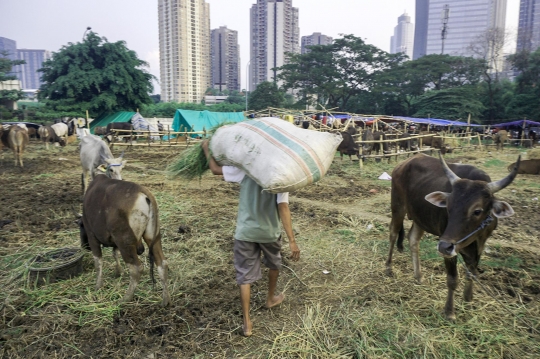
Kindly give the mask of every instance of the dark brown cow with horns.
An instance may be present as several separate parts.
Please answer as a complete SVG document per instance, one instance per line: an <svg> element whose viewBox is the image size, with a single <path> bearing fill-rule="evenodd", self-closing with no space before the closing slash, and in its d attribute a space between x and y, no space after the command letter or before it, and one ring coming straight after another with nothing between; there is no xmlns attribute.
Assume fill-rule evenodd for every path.
<svg viewBox="0 0 540 359"><path fill-rule="evenodd" d="M419 258L419 243L422 235L426 232L439 236L438 251L444 258L447 276L448 295L445 307L445 315L450 320L455 320L454 295L458 283L457 254L461 254L469 271L474 275L478 275L478 264L486 241L497 225L497 219L513 215L514 211L508 203L496 199L494 194L512 183L517 174L520 158L512 172L505 178L494 183L484 171L469 165L452 164L448 166L441 157L440 160L422 154L418 154L398 165L392 172L391 204L392 216L390 227L390 244L389 255L386 263L387 274L392 275L392 255L396 238L398 250L403 251L404 228L403 223L405 215L414 222L409 232L409 241L412 257L415 279L420 283L422 279ZM473 282L468 276L464 290L464 300L470 302L473 298Z"/></svg>

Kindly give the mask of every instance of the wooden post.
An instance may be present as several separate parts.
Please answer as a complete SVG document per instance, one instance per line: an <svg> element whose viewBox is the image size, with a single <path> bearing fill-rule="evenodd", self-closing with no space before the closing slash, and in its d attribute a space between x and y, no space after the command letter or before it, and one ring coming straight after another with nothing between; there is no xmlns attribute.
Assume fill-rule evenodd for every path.
<svg viewBox="0 0 540 359"><path fill-rule="evenodd" d="M90 128L89 117L89 113L87 109L86 112L86 125L88 126L86 126L89 130Z"/></svg>
<svg viewBox="0 0 540 359"><path fill-rule="evenodd" d="M170 139L171 141L170 135L171 137L170 132L170 125L167 125L167 131L168 135L167 137L169 146L170 144L171 146Z"/></svg>
<svg viewBox="0 0 540 359"><path fill-rule="evenodd" d="M526 119L526 117L523 121L521 137L520 146L523 147L524 138L525 134Z"/></svg>
<svg viewBox="0 0 540 359"><path fill-rule="evenodd" d="M479 145L479 149L482 150L483 148L482 149L481 137L479 133L477 136Z"/></svg>

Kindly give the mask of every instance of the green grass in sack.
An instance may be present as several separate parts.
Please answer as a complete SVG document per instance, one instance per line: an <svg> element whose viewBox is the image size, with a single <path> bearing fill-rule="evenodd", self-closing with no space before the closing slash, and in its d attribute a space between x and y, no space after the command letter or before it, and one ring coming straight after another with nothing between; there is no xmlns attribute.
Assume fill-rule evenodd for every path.
<svg viewBox="0 0 540 359"><path fill-rule="evenodd" d="M180 155L174 159L172 163L167 166L168 175L172 177L181 177L188 180L192 180L198 177L200 179L205 171L209 169L208 161L200 144L191 147L186 150Z"/></svg>
<svg viewBox="0 0 540 359"><path fill-rule="evenodd" d="M204 173L209 169L208 161L200 144L198 144L186 150L180 155L174 159L172 163L168 165L167 170L169 177L182 177L190 181L197 177L200 179ZM233 125L236 123L230 122L224 122L217 125L208 131L210 138L220 127L228 125Z"/></svg>

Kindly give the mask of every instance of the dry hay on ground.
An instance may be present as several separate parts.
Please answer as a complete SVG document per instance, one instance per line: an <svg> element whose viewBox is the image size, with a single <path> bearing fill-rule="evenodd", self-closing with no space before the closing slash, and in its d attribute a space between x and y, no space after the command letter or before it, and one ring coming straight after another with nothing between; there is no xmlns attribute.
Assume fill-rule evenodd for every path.
<svg viewBox="0 0 540 359"><path fill-rule="evenodd" d="M534 176L518 176L514 184L500 193L499 197L512 205L517 215L501 221L487 248L481 264L483 284L515 314L509 314L485 290L476 288L474 303L466 306L461 299L462 281L456 296L457 323L447 323L442 314L446 291L443 260L436 254L434 237L424 236L421 255L425 284L414 284L409 253L394 256L394 278L383 275L388 246L390 182L376 179L383 171L390 173L395 163L367 164L361 176L358 166L336 161L323 181L295 193L291 199L291 208L302 257L300 263L286 260L277 288L286 292L286 300L280 308L269 310L263 308L267 286L264 279L252 286L254 337L247 339L238 335L241 318L231 253L238 192L237 187L209 175L190 183L167 180L164 169L175 154L168 150L136 149L128 152L124 178L148 186L158 199L163 232L164 250L169 262L172 306L160 308L160 289L153 291L147 272L143 276L132 303L118 305L128 283L128 271L119 279L113 277L113 259L109 249L104 252L104 288L94 291L95 275L90 254L85 256L83 276L37 289L25 284L25 262L36 254L52 248L78 245L78 232L70 207L80 208L80 167L75 146L46 151L36 144L30 144L23 171L5 162L0 169L0 220L15 220L0 229L0 263L5 270L0 273L1 295L0 358L70 358L77 357L110 358L244 357L265 358L412 358L416 357L535 358L540 356L539 337L513 315L523 318L538 330L540 323L540 246L538 242L540 208L537 201L540 185ZM473 163L484 169L495 179L506 176L506 166L517 158L517 152L490 154L480 152L446 156L449 162Z"/></svg>
<svg viewBox="0 0 540 359"><path fill-rule="evenodd" d="M530 159L540 159L540 148L535 148L537 149L532 149L528 151L527 152L527 158Z"/></svg>

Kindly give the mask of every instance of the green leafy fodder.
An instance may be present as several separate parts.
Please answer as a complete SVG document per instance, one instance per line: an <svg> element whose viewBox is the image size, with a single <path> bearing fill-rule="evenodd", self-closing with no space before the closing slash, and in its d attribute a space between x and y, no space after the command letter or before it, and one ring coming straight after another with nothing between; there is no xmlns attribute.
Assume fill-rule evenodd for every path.
<svg viewBox="0 0 540 359"><path fill-rule="evenodd" d="M175 158L172 163L169 164L167 168L168 175L171 177L181 177L190 181L198 177L200 179L204 173L209 169L208 161L200 144L191 147Z"/></svg>

